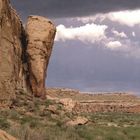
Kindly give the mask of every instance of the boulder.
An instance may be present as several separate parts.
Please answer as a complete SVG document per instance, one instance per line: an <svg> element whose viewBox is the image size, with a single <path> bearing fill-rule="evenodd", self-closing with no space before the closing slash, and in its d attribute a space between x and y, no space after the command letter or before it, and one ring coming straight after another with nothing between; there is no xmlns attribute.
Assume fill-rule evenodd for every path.
<svg viewBox="0 0 140 140"><path fill-rule="evenodd" d="M58 114L58 110L56 106L54 105L49 105L47 109L49 111L54 114Z"/></svg>
<svg viewBox="0 0 140 140"><path fill-rule="evenodd" d="M31 85L31 89L33 93L36 97L40 97L45 95L45 85L46 73L48 65L52 50L56 29L52 22L50 20L43 17L37 16L29 16L28 21L26 27L27 38L28 42L27 47L28 63L29 71L29 80Z"/></svg>
<svg viewBox="0 0 140 140"><path fill-rule="evenodd" d="M76 101L75 101L70 98L62 98L64 99L60 99L59 102L60 103L63 105L65 110L69 112L71 112L75 106L76 105Z"/></svg>

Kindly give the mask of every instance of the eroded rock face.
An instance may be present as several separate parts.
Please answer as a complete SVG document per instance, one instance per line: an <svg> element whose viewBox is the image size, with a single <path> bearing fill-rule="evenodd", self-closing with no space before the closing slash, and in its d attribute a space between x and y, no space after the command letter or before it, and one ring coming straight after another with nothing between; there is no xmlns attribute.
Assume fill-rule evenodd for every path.
<svg viewBox="0 0 140 140"><path fill-rule="evenodd" d="M60 99L59 101L64 107L66 111L71 112L74 108L76 105L76 101L75 101L70 98L63 98L65 99Z"/></svg>
<svg viewBox="0 0 140 140"><path fill-rule="evenodd" d="M37 16L30 16L28 19L27 25L26 26L26 30L28 43L27 48L28 60L29 74L29 78L31 85L31 89L34 95L38 97L43 96L45 93L45 85L46 71L48 66L50 55L51 57L52 48L54 40L56 29L52 22L49 20L43 17Z"/></svg>
<svg viewBox="0 0 140 140"><path fill-rule="evenodd" d="M26 78L23 67L24 67L24 62L25 56L24 50L26 49L23 49L25 41L25 33L23 27L19 18L15 11L15 10L12 9L10 3L9 5L9 0L0 0L0 105L10 104L9 103L10 99L13 98L18 87L19 88L26 88Z"/></svg>

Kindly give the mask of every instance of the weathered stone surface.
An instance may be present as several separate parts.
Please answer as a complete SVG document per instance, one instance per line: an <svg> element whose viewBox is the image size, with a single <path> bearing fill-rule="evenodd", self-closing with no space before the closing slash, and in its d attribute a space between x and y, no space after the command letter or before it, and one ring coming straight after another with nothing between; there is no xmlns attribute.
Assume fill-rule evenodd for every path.
<svg viewBox="0 0 140 140"><path fill-rule="evenodd" d="M25 80L26 74L24 73L23 64L25 60L25 55L24 51L26 49L22 47L24 47L25 40L25 33L23 27L19 18L15 11L15 9L14 11L9 3L9 0L0 0L0 105L2 105L9 104L10 99L13 98L17 88L24 88L26 87Z"/></svg>
<svg viewBox="0 0 140 140"><path fill-rule="evenodd" d="M66 111L71 112L74 108L76 104L76 101L75 101L70 98L63 98L65 99L60 99L59 101L64 107Z"/></svg>
<svg viewBox="0 0 140 140"><path fill-rule="evenodd" d="M26 26L27 38L28 42L27 49L28 58L29 74L29 79L31 84L31 88L34 95L38 97L43 96L45 93L45 85L46 71L48 66L50 55L51 57L52 48L54 40L56 29L52 22L49 20L43 17L37 16L30 16L28 19L27 25Z"/></svg>
<svg viewBox="0 0 140 140"><path fill-rule="evenodd" d="M2 130L0 130L0 140L18 140L4 131Z"/></svg>

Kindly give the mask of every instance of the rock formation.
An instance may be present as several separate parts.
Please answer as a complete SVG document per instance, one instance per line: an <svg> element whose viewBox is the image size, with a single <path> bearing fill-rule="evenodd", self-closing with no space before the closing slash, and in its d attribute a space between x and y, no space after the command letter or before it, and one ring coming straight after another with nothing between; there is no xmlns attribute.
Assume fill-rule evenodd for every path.
<svg viewBox="0 0 140 140"><path fill-rule="evenodd" d="M26 88L25 80L26 74L24 74L23 65L24 67L24 55L25 55L24 51L25 33L23 27L19 18L15 11L11 7L8 0L0 0L0 102L1 104L5 104L9 99L13 98L17 88Z"/></svg>
<svg viewBox="0 0 140 140"><path fill-rule="evenodd" d="M26 91L31 88L32 93L37 96L42 96L40 95L44 94L46 70L48 65L49 59L51 53L53 42L53 41L55 34L55 28L53 24L48 20L42 17L30 16L27 25L27 35L19 17L16 12L11 6L9 0L0 0L0 104L10 104L10 100L15 97L15 93L16 93L18 89L26 90Z"/></svg>
<svg viewBox="0 0 140 140"><path fill-rule="evenodd" d="M64 107L66 111L71 112L74 108L76 105L78 103L70 98L63 98L65 99L60 99L59 101Z"/></svg>
<svg viewBox="0 0 140 140"><path fill-rule="evenodd" d="M38 97L43 96L45 93L45 83L46 71L48 66L49 60L52 50L53 43L56 30L54 26L51 21L43 17L37 16L30 16L28 19L27 25L26 28L28 44L27 49L28 58L29 74L29 78L31 85L31 89L34 95Z"/></svg>

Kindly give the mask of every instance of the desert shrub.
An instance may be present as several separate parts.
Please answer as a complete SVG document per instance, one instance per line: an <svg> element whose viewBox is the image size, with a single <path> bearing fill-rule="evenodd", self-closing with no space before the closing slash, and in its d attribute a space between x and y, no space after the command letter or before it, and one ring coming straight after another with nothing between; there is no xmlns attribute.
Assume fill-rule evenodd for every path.
<svg viewBox="0 0 140 140"><path fill-rule="evenodd" d="M54 103L54 101L47 99L45 102L45 106L48 107L49 105L53 105Z"/></svg>
<svg viewBox="0 0 140 140"><path fill-rule="evenodd" d="M18 112L14 110L10 110L9 113L9 118L13 120L19 120L20 116Z"/></svg>
<svg viewBox="0 0 140 140"><path fill-rule="evenodd" d="M6 129L10 128L10 123L5 119L7 118L0 118L0 129Z"/></svg>
<svg viewBox="0 0 140 140"><path fill-rule="evenodd" d="M28 116L23 116L20 120L20 124L23 125L29 124L27 125L31 127L31 128L35 128L43 126L42 125L42 124L39 119L34 117Z"/></svg>

